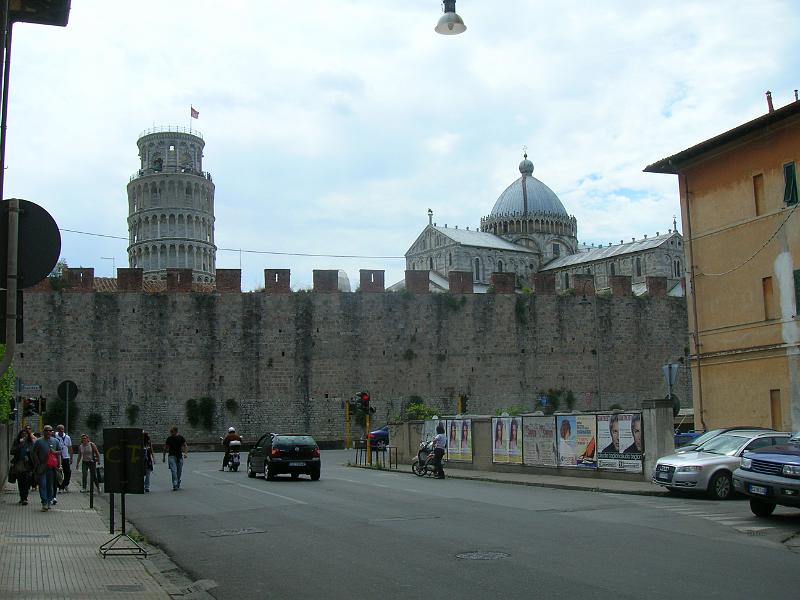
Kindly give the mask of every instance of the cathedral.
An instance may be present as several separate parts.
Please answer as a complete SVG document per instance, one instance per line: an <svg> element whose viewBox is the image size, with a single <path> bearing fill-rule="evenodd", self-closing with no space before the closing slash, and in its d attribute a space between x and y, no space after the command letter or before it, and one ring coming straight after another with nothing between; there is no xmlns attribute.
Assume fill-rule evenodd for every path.
<svg viewBox="0 0 800 600"><path fill-rule="evenodd" d="M585 245L578 242L576 217L569 215L559 198L548 186L533 176L534 167L526 153L519 167L520 177L510 184L497 199L489 215L481 219L479 229L439 226L433 220L433 212L428 210L429 223L405 254L407 270L428 270L430 291L447 291L449 271L471 271L475 293L489 290L492 273L515 273L518 289L531 288L533 275L540 272L556 274L556 290L563 292L573 288L572 277L577 274L593 276L596 290L601 291L610 287L609 276L626 275L631 277L633 294L640 295L646 292L645 277L666 277L670 295L683 296L682 278L684 269L683 240L673 220L673 229L653 236L605 246ZM402 287L400 283L390 289Z"/></svg>

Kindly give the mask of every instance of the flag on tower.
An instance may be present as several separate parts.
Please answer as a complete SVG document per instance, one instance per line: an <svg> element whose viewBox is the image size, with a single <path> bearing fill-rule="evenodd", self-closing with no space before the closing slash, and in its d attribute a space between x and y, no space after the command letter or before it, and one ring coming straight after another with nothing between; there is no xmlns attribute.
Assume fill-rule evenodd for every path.
<svg viewBox="0 0 800 600"><path fill-rule="evenodd" d="M199 111L197 111L194 107L190 105L190 114L191 118L198 119L199 117Z"/></svg>

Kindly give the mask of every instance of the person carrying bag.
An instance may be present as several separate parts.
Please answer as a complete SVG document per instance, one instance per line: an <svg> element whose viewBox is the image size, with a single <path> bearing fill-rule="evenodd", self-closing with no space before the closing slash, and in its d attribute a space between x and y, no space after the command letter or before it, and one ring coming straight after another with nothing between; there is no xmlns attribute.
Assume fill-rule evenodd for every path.
<svg viewBox="0 0 800 600"><path fill-rule="evenodd" d="M90 490L87 487L87 474L90 479L89 485L94 484L98 493L100 493L101 473L101 469L98 465L100 458L100 454L96 445L90 441L88 434L81 434L81 442L78 448L76 467L81 466L82 481L81 492L86 492Z"/></svg>

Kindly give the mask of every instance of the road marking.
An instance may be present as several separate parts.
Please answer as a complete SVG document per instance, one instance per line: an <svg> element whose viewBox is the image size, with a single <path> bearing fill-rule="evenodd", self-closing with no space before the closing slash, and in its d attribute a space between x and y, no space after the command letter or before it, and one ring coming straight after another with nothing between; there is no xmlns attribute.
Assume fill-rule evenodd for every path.
<svg viewBox="0 0 800 600"><path fill-rule="evenodd" d="M740 520L748 520L753 517L746 516L723 515L716 515L712 516L703 517L709 520L723 522L721 521Z"/></svg>
<svg viewBox="0 0 800 600"><path fill-rule="evenodd" d="M301 505L307 505L308 503L300 500L272 492L257 488L248 485L235 482L230 482L229 480L214 476L198 471L193 471L193 473L215 480L221 481L235 485L242 488L279 498Z"/></svg>

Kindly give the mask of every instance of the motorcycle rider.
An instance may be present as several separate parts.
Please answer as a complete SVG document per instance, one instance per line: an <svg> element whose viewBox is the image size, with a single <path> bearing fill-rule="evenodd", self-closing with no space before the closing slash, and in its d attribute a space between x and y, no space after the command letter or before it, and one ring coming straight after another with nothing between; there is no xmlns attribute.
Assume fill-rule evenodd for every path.
<svg viewBox="0 0 800 600"><path fill-rule="evenodd" d="M225 452L223 460L222 467L219 471L223 471L228 464L230 456L230 442L235 440L241 442L242 440L241 436L238 435L234 427L229 427L228 432L222 442L224 447Z"/></svg>
<svg viewBox="0 0 800 600"><path fill-rule="evenodd" d="M442 462L444 451L447 445L447 438L444 432L445 431L443 423L439 423L436 428L436 435L434 438L434 474L437 479L444 479L445 477Z"/></svg>

